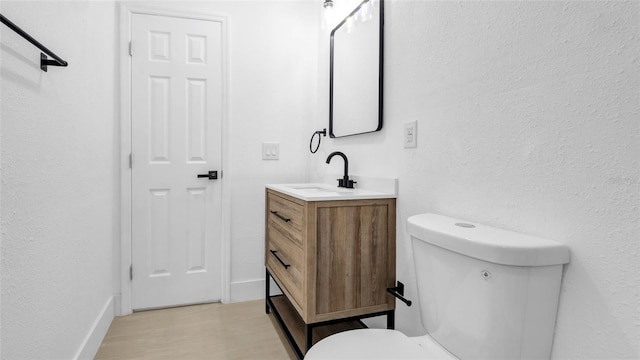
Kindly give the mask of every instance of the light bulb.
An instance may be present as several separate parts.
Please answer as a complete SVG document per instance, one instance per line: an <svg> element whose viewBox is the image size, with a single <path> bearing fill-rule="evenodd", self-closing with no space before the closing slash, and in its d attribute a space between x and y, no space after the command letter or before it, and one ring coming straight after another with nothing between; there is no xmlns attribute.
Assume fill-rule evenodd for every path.
<svg viewBox="0 0 640 360"><path fill-rule="evenodd" d="M333 1L331 0L325 0L323 5L324 9L324 22L323 27L327 29L327 30L331 30L332 29L333 21Z"/></svg>

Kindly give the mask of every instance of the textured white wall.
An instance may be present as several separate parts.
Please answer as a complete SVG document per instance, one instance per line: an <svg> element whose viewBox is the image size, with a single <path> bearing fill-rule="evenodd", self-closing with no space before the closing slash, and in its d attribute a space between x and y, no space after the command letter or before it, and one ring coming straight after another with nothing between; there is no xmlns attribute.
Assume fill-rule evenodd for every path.
<svg viewBox="0 0 640 360"><path fill-rule="evenodd" d="M565 270L553 354L556 359L607 359L640 358L640 243L640 138L640 2L609 2L387 1L385 25L384 128L378 133L341 139L325 139L319 153L310 157L310 179L320 179L326 171L342 171L324 164L328 152L339 150L348 154L352 174L399 178L398 219L398 279L407 283L410 297L416 297L410 241L404 229L407 216L430 211L553 239L568 245L572 251L572 262ZM327 126L328 34L320 39L318 119L307 132ZM411 334L421 333L417 306L408 308L399 302L397 326ZM414 120L418 121L418 149L402 149L402 124Z"/></svg>
<svg viewBox="0 0 640 360"><path fill-rule="evenodd" d="M113 248L118 231L117 200L118 183L116 157L119 150L115 117L115 6L113 2L53 2L1 1L0 11L68 62L69 68L50 67L46 73L39 69L40 51L1 24L1 50L0 85L2 99L1 119L2 189L1 217L2 247L1 270L2 288L1 359L69 359L76 355L105 305L115 293Z"/></svg>

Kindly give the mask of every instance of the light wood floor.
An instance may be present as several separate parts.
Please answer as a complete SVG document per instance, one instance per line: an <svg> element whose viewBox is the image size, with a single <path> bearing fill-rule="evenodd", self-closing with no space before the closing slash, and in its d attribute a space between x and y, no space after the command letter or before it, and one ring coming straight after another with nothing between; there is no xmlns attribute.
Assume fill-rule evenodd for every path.
<svg viewBox="0 0 640 360"><path fill-rule="evenodd" d="M114 319L95 358L99 360L118 359L169 359L173 360L184 359L255 359L294 360L295 356L284 339L272 315L265 314L263 301L253 301L244 303L226 304L207 304L141 312Z"/></svg>

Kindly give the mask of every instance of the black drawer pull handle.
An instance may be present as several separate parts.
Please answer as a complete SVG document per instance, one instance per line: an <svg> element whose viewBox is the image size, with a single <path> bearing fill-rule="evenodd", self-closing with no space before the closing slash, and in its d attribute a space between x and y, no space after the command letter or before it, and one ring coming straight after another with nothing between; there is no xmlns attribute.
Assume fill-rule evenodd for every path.
<svg viewBox="0 0 640 360"><path fill-rule="evenodd" d="M276 211L271 210L273 211L270 212L282 220L286 222L290 222L288 221L292 220L281 215Z"/></svg>
<svg viewBox="0 0 640 360"><path fill-rule="evenodd" d="M285 263L277 254L277 251L273 250L270 250L270 251L274 257L275 256L278 261L286 268L284 269L289 269L287 268L291 266L290 265Z"/></svg>

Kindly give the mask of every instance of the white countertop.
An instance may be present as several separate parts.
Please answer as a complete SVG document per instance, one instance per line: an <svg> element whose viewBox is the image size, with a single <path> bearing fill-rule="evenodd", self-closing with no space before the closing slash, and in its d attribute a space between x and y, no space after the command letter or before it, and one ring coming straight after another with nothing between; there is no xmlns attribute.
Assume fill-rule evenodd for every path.
<svg viewBox="0 0 640 360"><path fill-rule="evenodd" d="M395 179L389 179L393 181L393 185L385 188L368 189L358 188L352 189L340 188L335 185L331 185L322 183L277 184L270 184L264 185L268 188L305 201L319 201L342 200L375 199L396 198L396 194Z"/></svg>

